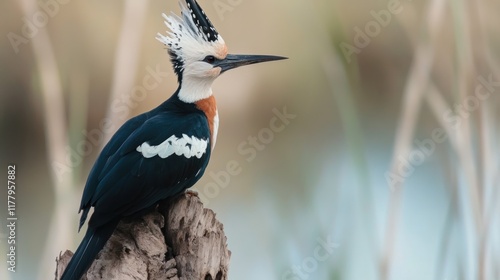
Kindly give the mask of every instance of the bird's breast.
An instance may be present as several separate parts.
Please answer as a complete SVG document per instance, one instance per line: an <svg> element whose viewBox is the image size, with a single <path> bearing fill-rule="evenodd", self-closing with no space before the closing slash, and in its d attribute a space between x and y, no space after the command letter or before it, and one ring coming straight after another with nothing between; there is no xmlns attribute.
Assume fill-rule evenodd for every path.
<svg viewBox="0 0 500 280"><path fill-rule="evenodd" d="M211 147L214 148L216 141L219 123L219 118L216 103L215 97L213 95L209 97L196 102L196 106L199 110L203 111L208 121L210 133Z"/></svg>

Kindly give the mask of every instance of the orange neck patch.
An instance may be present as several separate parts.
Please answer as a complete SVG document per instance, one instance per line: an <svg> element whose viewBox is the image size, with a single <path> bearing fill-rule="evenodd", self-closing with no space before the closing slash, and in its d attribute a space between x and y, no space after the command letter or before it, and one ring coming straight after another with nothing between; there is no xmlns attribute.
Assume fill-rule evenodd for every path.
<svg viewBox="0 0 500 280"><path fill-rule="evenodd" d="M214 125L215 117L217 113L216 101L214 96L213 95L205 99L195 102L197 108L205 113L206 116L209 124L210 133L211 137L211 143L215 143L213 142L217 139L213 139L214 135Z"/></svg>

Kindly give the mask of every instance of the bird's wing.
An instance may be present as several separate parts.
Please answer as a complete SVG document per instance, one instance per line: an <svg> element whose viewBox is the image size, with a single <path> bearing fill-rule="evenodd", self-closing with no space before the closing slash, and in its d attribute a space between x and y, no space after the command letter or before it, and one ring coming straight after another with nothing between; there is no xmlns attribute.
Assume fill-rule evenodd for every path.
<svg viewBox="0 0 500 280"><path fill-rule="evenodd" d="M83 211L80 221L80 229L85 221L91 206L91 201L99 182L100 176L106 172L103 172L105 166L121 146L129 137L131 131L135 131L142 126L149 116L149 113L145 113L132 118L124 123L115 133L100 153L89 174L82 197L80 207L80 211Z"/></svg>
<svg viewBox="0 0 500 280"><path fill-rule="evenodd" d="M114 152L100 155L96 163L99 168L94 167L89 177L84 196L86 209L94 205L94 213L89 223L93 226L99 226L116 217L128 216L153 205L158 201L174 195L193 185L201 176L208 163L210 152L208 121L202 114L192 114L181 117L166 113L162 113L146 120L134 130L129 130L128 137L114 135L109 144L119 146ZM180 145L189 141L194 138L207 142L205 151L194 156L189 155L189 151L184 154L174 154L165 153L165 148L175 149L165 141L174 136L176 140L186 137L192 137L184 142L173 143ZM191 144L187 143L187 148L192 148ZM120 141L119 145L113 142L115 141Z"/></svg>

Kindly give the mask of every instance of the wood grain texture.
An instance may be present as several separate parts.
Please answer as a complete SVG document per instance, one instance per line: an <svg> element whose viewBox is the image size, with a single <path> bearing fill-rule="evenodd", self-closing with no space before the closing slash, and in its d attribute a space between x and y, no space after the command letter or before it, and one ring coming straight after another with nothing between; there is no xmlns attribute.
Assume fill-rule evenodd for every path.
<svg viewBox="0 0 500 280"><path fill-rule="evenodd" d="M230 252L227 248L226 239L223 229L223 225L217 220L213 211L205 208L197 196L190 192L179 196L170 202L161 204L158 209L141 217L121 221L112 236L82 279L87 280L107 279L134 280L149 280L153 279L164 280L189 280L196 279L211 280L219 280L228 279ZM56 258L56 269L55 280L59 279L73 254L68 250Z"/></svg>

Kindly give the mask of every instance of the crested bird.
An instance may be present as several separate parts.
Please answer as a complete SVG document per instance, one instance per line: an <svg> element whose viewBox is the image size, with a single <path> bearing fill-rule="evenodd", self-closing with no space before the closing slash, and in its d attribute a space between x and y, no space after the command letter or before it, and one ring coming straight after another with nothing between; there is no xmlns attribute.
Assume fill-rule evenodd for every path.
<svg viewBox="0 0 500 280"><path fill-rule="evenodd" d="M178 81L178 87L171 97L152 110L132 118L123 124L111 138L100 153L89 174L83 193L80 208L81 216L79 230L86 221L89 211L93 207L94 211L89 220L86 233L62 276L62 280L76 280L82 277L106 243L122 218L133 216L153 208L161 201L180 194L193 185L203 176L216 142L219 120L215 99L212 90L213 81L224 72L241 66L270 61L285 59L285 57L265 55L238 55L228 54L227 46L198 3L194 0L180 0L179 4L181 9L181 16L162 14L169 30L166 35L158 33L157 39L166 46Z"/></svg>

